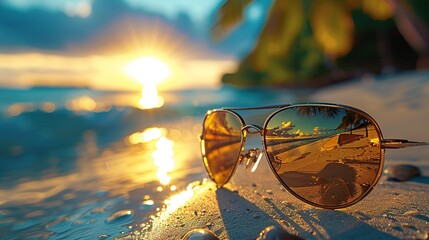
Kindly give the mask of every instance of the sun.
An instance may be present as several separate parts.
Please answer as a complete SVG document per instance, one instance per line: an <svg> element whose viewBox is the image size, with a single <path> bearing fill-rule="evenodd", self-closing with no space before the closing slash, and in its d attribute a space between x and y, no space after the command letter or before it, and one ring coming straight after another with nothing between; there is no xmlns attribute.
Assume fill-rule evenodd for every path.
<svg viewBox="0 0 429 240"><path fill-rule="evenodd" d="M170 69L166 63L160 59L156 57L150 56L145 56L133 61L127 65L126 70L127 74L128 74L135 79L144 84L150 83L157 84L169 77L171 73Z"/></svg>
<svg viewBox="0 0 429 240"><path fill-rule="evenodd" d="M167 64L159 58L151 56L145 56L133 61L126 66L125 70L127 74L142 84L142 95L139 101L139 107L145 109L156 108L161 107L164 103L163 99L158 93L157 85L166 79L171 75L171 71Z"/></svg>

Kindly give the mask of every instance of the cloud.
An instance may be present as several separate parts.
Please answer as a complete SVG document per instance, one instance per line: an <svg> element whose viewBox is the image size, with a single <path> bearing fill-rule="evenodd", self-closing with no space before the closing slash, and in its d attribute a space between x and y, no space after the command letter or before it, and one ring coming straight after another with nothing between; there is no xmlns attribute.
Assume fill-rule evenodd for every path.
<svg viewBox="0 0 429 240"><path fill-rule="evenodd" d="M181 33L192 34L195 29L188 17L184 13L180 15L177 23L155 14L146 11L142 9L133 9L122 0L95 0L92 5L91 9L86 8L89 6L82 6L81 11L75 12L70 10L62 12L58 11L51 11L40 7L36 8L35 7L24 10L19 10L4 4L0 3L0 51L5 52L9 52L35 50L41 50L59 52L70 52L77 53L86 51L85 53L96 52L100 48L84 48L88 43L97 40L98 44L91 45L104 46L114 45L120 39L129 36L130 27L137 31L153 26L161 22L163 26L168 25L174 25L174 28L178 28ZM112 28L114 28L115 37L107 34L112 32ZM129 19L128 23L123 19Z"/></svg>
<svg viewBox="0 0 429 240"><path fill-rule="evenodd" d="M12 51L31 48L49 50L58 50L62 49L70 42L78 41L87 35L89 30L81 18L69 18L65 13L51 12L40 9L32 9L25 11L21 11L8 7L4 5L0 5L0 35L2 36L0 39L0 46L2 50ZM80 27L81 31L75 31Z"/></svg>
<svg viewBox="0 0 429 240"><path fill-rule="evenodd" d="M286 130L286 131L294 128L296 126L294 125L293 125L291 121L287 121L289 122L282 122L281 124L281 128L282 130Z"/></svg>
<svg viewBox="0 0 429 240"><path fill-rule="evenodd" d="M313 128L313 135L320 135L321 134L320 129L320 128L321 127L317 126Z"/></svg>
<svg viewBox="0 0 429 240"><path fill-rule="evenodd" d="M217 84L222 73L236 68L234 60L228 59L220 53L214 53L210 46L204 45L195 35L194 25L186 13L179 14L174 21L165 18L141 9L134 9L121 0L94 0L91 10L91 14L85 18L78 16L70 17L66 12L38 7L18 10L0 2L0 86L17 87L30 87L36 85L54 85L87 86L99 89L137 89L142 86L124 72L125 66L136 59L145 55L151 55L159 58L166 62L172 68L173 76L161 84L160 89L173 89L189 87L211 87ZM194 79L205 79L196 84Z"/></svg>

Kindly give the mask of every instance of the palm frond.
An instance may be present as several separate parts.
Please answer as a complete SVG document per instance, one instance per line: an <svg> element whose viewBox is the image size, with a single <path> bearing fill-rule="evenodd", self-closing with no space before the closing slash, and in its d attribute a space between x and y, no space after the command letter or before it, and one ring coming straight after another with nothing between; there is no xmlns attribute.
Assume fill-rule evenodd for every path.
<svg viewBox="0 0 429 240"><path fill-rule="evenodd" d="M226 0L220 8L217 13L217 19L212 29L212 36L215 40L219 40L223 38L228 34L238 25L242 22L245 9L253 0Z"/></svg>
<svg viewBox="0 0 429 240"><path fill-rule="evenodd" d="M291 0L276 0L270 9L267 22L264 27L252 56L253 60L254 68L262 70L270 57L275 56L286 56L294 43L304 23L305 17L303 6L301 1Z"/></svg>
<svg viewBox="0 0 429 240"><path fill-rule="evenodd" d="M344 55L350 51L352 47L354 26L350 9L347 7L346 2L335 0L314 0L311 12L311 24L315 39L323 50L324 52L333 57L339 57Z"/></svg>

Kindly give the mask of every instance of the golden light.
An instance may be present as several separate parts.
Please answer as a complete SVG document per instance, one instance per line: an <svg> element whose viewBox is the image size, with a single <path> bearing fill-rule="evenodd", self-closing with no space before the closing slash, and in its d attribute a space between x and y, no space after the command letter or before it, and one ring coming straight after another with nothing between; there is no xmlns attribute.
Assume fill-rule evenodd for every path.
<svg viewBox="0 0 429 240"><path fill-rule="evenodd" d="M145 109L156 108L161 107L164 103L163 99L158 93L157 85L169 77L171 73L170 69L165 62L155 57L147 56L138 59L130 63L125 69L127 74L138 81L143 84L142 95L139 101L139 107Z"/></svg>
<svg viewBox="0 0 429 240"><path fill-rule="evenodd" d="M97 107L97 102L96 104L95 100L88 96L83 96L69 100L66 104L67 109L71 110L72 111L86 111L91 112L95 111Z"/></svg>
<svg viewBox="0 0 429 240"><path fill-rule="evenodd" d="M170 183L171 179L168 175L169 172L173 171L175 164L174 154L173 147L174 143L170 140L165 137L161 137L156 143L156 149L152 154L152 156L154 160L154 164L158 167L157 176L160 181L160 183L164 185L168 185Z"/></svg>
<svg viewBox="0 0 429 240"><path fill-rule="evenodd" d="M164 128L159 128L153 127L155 128L148 128L141 132L136 132L130 135L128 138L129 143L134 144L145 143L149 142L153 140L157 140L166 135L167 134L167 130Z"/></svg>
<svg viewBox="0 0 429 240"><path fill-rule="evenodd" d="M186 190L176 194L172 196L168 199L164 201L167 207L163 213L161 213L160 217L163 218L167 218L169 214L173 213L175 211L182 206L186 204L189 200L195 196L197 196L203 192L208 190L211 186L207 185L205 180L202 181L204 182L196 181L191 183L187 186Z"/></svg>
<svg viewBox="0 0 429 240"><path fill-rule="evenodd" d="M147 143L153 141L155 142L155 148L151 155L154 161L154 165L158 168L156 175L162 185L168 185L171 180L169 173L173 171L175 167L174 146L174 142L166 137L167 133L167 130L163 128L148 128L141 132L136 132L132 134L128 137L128 142L132 144ZM163 191L162 186L158 191Z"/></svg>

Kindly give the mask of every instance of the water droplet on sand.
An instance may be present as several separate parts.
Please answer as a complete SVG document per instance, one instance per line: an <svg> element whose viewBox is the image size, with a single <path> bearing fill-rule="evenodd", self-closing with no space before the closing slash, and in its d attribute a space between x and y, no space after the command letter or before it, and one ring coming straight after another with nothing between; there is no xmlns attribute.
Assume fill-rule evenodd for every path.
<svg viewBox="0 0 429 240"><path fill-rule="evenodd" d="M80 225L84 223L82 220L77 220L73 222L72 225L72 226L76 226Z"/></svg>
<svg viewBox="0 0 429 240"><path fill-rule="evenodd" d="M219 240L219 238L211 231L207 229L193 229L188 232L182 237L182 240Z"/></svg>
<svg viewBox="0 0 429 240"><path fill-rule="evenodd" d="M104 209L102 208L95 208L91 210L91 214L96 214L105 212L104 211Z"/></svg>
<svg viewBox="0 0 429 240"><path fill-rule="evenodd" d="M270 226L261 231L261 232L256 240L275 240L279 239L296 240L304 240L300 237L295 235L290 234L285 230L283 228L272 226Z"/></svg>
<svg viewBox="0 0 429 240"><path fill-rule="evenodd" d="M133 217L134 214L133 211L129 210L123 210L116 212L111 216L104 221L109 224L112 223L116 223L125 221Z"/></svg>
<svg viewBox="0 0 429 240"><path fill-rule="evenodd" d="M413 177L422 175L421 174L421 172L419 168L415 166L406 164L399 164L401 165L396 165L392 166L385 170L385 174L387 174L389 180L398 181L406 181L412 178Z"/></svg>
<svg viewBox="0 0 429 240"><path fill-rule="evenodd" d="M149 199L150 200L147 200L143 201L140 205L140 209L145 210L149 210L154 208L154 203L155 203L154 201Z"/></svg>
<svg viewBox="0 0 429 240"><path fill-rule="evenodd" d="M45 229L46 227L47 229L52 227L58 224L69 220L69 218L64 216L62 216L58 218L53 221L48 223L48 224L45 225Z"/></svg>
<svg viewBox="0 0 429 240"><path fill-rule="evenodd" d="M101 235L97 236L97 239L102 240L109 239L110 235L104 234L99 234Z"/></svg>

